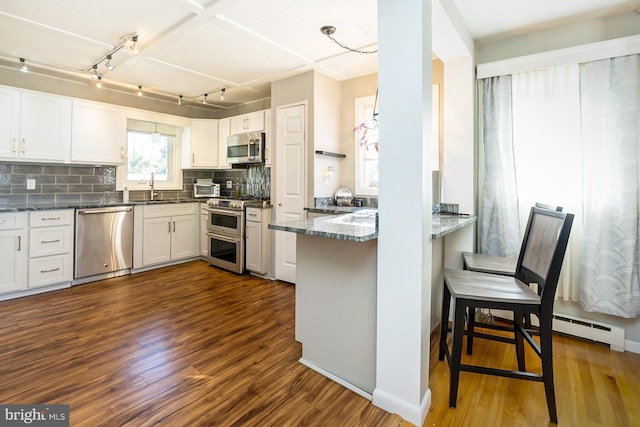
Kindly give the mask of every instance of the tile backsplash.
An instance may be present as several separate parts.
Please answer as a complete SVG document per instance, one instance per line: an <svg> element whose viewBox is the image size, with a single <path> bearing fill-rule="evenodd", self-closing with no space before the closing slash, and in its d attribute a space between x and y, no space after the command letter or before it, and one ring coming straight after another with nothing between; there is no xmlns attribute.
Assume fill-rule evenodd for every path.
<svg viewBox="0 0 640 427"><path fill-rule="evenodd" d="M0 162L0 205L72 203L115 202L122 201L122 191L116 191L116 168L112 166L86 166L49 164L35 164ZM222 170L183 170L183 190L158 191L157 200L191 199L193 195L193 184L197 178L211 179L221 185L221 196L250 195L262 198L270 198L270 169L260 165L252 165L245 168ZM130 201L148 200L150 196L149 191L130 191ZM35 181L35 189L27 189L27 179ZM226 185L228 180L233 184L229 190Z"/></svg>

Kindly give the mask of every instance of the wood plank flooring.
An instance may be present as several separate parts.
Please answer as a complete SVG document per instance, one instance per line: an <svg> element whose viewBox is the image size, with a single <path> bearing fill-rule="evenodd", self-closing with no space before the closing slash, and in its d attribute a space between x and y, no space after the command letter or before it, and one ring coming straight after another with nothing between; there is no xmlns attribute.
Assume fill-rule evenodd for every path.
<svg viewBox="0 0 640 427"><path fill-rule="evenodd" d="M623 427L640 426L640 354L612 351L607 346L566 336L554 335L554 373L558 414L558 426L592 426ZM457 405L455 409L448 406L449 372L447 363L438 361L438 334L434 333L431 340L430 375L429 380L433 403L422 427L443 426L525 426L529 427L554 425L549 422L548 412L542 383L461 372ZM474 355L469 357L463 350L463 362L487 366L497 366L506 369L517 369L514 349L512 345L491 341L476 339L474 343ZM526 369L541 372L539 359L527 345ZM405 422L404 427L412 426Z"/></svg>
<svg viewBox="0 0 640 427"><path fill-rule="evenodd" d="M0 302L0 403L42 404L69 404L71 426L383 426L397 427L402 419L374 406L368 401L300 364L300 345L294 341L294 286L249 276L238 276L209 266L202 261L77 286L55 292Z"/></svg>

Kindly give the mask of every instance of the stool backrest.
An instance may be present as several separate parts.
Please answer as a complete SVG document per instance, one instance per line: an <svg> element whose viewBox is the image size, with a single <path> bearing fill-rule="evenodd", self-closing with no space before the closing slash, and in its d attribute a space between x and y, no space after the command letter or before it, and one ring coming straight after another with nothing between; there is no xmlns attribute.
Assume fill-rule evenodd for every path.
<svg viewBox="0 0 640 427"><path fill-rule="evenodd" d="M523 240L517 264L515 277L526 284L536 283L538 287L538 293L541 297L544 310L545 305L552 309L553 302L574 216L573 214L565 213L554 210L532 207Z"/></svg>

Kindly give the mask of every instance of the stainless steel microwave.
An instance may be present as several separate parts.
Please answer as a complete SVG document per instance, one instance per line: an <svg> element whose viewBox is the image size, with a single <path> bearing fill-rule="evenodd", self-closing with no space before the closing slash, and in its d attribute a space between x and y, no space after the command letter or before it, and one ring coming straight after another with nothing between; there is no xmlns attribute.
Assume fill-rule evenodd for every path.
<svg viewBox="0 0 640 427"><path fill-rule="evenodd" d="M231 164L247 164L264 163L265 137L265 132L246 132L248 133L237 134L229 136L227 140L227 161Z"/></svg>
<svg viewBox="0 0 640 427"><path fill-rule="evenodd" d="M194 183L193 192L193 197L197 198L220 197L220 184L215 184L210 180L198 180Z"/></svg>

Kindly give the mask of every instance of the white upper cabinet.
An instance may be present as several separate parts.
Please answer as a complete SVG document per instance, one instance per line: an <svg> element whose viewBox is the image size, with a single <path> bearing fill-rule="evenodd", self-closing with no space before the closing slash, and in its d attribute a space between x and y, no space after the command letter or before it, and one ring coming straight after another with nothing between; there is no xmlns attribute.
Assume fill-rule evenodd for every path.
<svg viewBox="0 0 640 427"><path fill-rule="evenodd" d="M264 111L260 111L231 117L231 128L230 135L238 134L247 132L264 131L265 127L265 122Z"/></svg>
<svg viewBox="0 0 640 427"><path fill-rule="evenodd" d="M16 90L0 87L0 157L5 158L18 158L19 127L20 123L19 113L20 103L20 93Z"/></svg>
<svg viewBox="0 0 640 427"><path fill-rule="evenodd" d="M123 163L125 158L126 137L126 115L122 109L106 104L81 101L73 101L73 121L72 132L71 161L78 163L87 163L109 165L119 165Z"/></svg>
<svg viewBox="0 0 640 427"><path fill-rule="evenodd" d="M231 118L226 118L219 121L218 136L218 169L230 169L231 167L227 160L227 139L230 135Z"/></svg>
<svg viewBox="0 0 640 427"><path fill-rule="evenodd" d="M5 159L47 162L59 162L68 163L70 158L72 101L68 98L40 93L4 88L0 88L0 136L2 140L0 144L0 156Z"/></svg>
<svg viewBox="0 0 640 427"><path fill-rule="evenodd" d="M271 119L271 110L267 108L264 112L264 118L265 124L264 129L266 142L265 140L265 166L269 167L271 166L272 152L272 147L271 140L272 142Z"/></svg>
<svg viewBox="0 0 640 427"><path fill-rule="evenodd" d="M185 132L183 140L183 168L194 169L207 169L218 168L218 120L208 119L194 119L191 123L190 131Z"/></svg>

